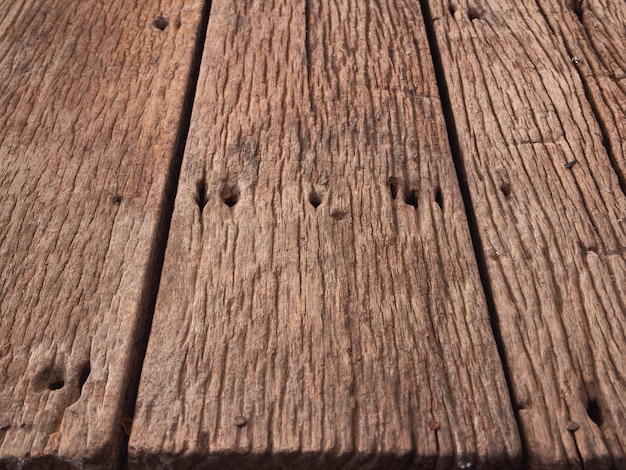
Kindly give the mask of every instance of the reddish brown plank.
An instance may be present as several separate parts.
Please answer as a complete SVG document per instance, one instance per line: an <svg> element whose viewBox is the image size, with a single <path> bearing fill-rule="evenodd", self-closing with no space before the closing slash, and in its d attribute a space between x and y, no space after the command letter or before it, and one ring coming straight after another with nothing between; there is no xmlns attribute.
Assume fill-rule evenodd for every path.
<svg viewBox="0 0 626 470"><path fill-rule="evenodd" d="M164 201L202 9L202 1L165 0L160 2L1 0L0 9L0 467L88 466L106 468L116 466L122 429L121 422L137 341L145 332L135 330L144 323L156 267L152 257L162 235Z"/></svg>
<svg viewBox="0 0 626 470"><path fill-rule="evenodd" d="M623 1L607 0L578 0L564 1L555 2L540 1L540 5L547 21L555 33L561 36L569 56L584 84L586 95L590 102L603 132L604 143L621 183L622 191L626 190L626 110L626 32L626 5Z"/></svg>
<svg viewBox="0 0 626 470"><path fill-rule="evenodd" d="M570 55L563 31L572 26L559 18L546 22L551 14L546 5L560 2L487 2L431 0L429 4L456 131L461 165L464 171L503 344L516 408L530 468L623 468L626 464L626 399L625 313L626 309L626 199L603 142L603 135L576 68L582 65ZM624 162L621 144L611 146L616 161Z"/></svg>
<svg viewBox="0 0 626 470"><path fill-rule="evenodd" d="M291 466L321 468L352 467L509 468L519 464L520 447L505 382L492 333L447 138L420 10L417 1L258 2L217 0L213 3L206 46L151 337L144 366L129 452L132 467L187 468L194 465L222 468Z"/></svg>

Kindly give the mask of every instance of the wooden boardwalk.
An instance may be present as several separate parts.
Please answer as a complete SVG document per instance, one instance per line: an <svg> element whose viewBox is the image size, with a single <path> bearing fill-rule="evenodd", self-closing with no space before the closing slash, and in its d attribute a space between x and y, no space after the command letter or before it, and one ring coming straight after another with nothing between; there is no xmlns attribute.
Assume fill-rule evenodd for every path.
<svg viewBox="0 0 626 470"><path fill-rule="evenodd" d="M0 469L95 468L249 468L626 469L626 2L619 0L331 0L136 0L0 0Z"/></svg>

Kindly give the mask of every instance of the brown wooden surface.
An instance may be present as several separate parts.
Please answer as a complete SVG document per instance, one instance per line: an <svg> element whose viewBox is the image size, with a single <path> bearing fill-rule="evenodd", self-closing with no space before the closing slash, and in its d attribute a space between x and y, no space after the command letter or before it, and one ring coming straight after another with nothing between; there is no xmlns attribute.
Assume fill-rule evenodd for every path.
<svg viewBox="0 0 626 470"><path fill-rule="evenodd" d="M561 1L557 2L543 0L540 4L553 31L562 37L563 43L584 84L587 98L595 113L604 136L604 144L620 181L622 190L626 190L626 57L624 49L626 42L626 3L618 0L580 0L568 2Z"/></svg>
<svg viewBox="0 0 626 470"><path fill-rule="evenodd" d="M517 468L626 469L626 197L626 3L618 0L454 0L214 1L195 102L190 101L209 2L176 0L127 2L0 0L0 468L123 468L128 450L131 467L294 468ZM194 108L134 424L130 417L153 308L190 105ZM128 449L121 427L132 432Z"/></svg>
<svg viewBox="0 0 626 470"><path fill-rule="evenodd" d="M383 2L269 2L214 0L207 41L166 254L162 280L139 395L129 453L133 467L184 468L201 463L214 468L273 467L279 465L317 468L405 466L508 467L520 462L520 446L507 389L492 334L446 134L419 5L411 1Z"/></svg>
<svg viewBox="0 0 626 470"><path fill-rule="evenodd" d="M587 99L577 69L588 66L570 56L559 29L567 28L562 14L527 2L452 3L432 1L432 15L452 110L460 152L496 312L516 408L529 465L533 468L561 468L570 467L601 468L626 467L626 396L625 301L626 199L603 143L601 128ZM614 146L617 161L625 161L620 146ZM568 22L576 16L568 11ZM552 31L550 24L561 24Z"/></svg>
<svg viewBox="0 0 626 470"><path fill-rule="evenodd" d="M159 278L152 257L163 233L164 199L203 2L163 1L78 1L4 0L0 6L0 468L31 466L96 464L100 467L117 466L123 407L131 377L136 340L146 333L134 331L149 317L149 295ZM154 23L160 16L170 20L166 28L164 21Z"/></svg>

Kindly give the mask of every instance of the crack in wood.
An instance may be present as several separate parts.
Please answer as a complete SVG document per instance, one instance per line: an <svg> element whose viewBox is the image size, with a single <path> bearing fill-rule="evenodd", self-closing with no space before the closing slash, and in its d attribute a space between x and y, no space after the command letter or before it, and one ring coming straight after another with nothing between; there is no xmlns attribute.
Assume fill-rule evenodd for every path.
<svg viewBox="0 0 626 470"><path fill-rule="evenodd" d="M312 0L305 0L305 53L307 77L307 83L309 95L309 102L312 110L314 107L314 101L313 84L311 83L312 77L312 73L313 53L314 45L312 42L310 30L313 18L312 19L311 4Z"/></svg>

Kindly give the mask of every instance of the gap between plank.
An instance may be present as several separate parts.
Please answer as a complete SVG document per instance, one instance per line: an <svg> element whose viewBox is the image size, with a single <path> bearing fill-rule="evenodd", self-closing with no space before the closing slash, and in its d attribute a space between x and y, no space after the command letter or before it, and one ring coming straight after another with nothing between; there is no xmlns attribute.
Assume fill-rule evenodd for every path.
<svg viewBox="0 0 626 470"><path fill-rule="evenodd" d="M434 68L437 85L444 116L448 139L464 205L473 247L478 267L481 282L486 300L491 327L504 372L511 404L520 434L521 430L518 412L514 404L513 391L509 369L504 352L504 346L500 330L484 253L481 243L475 214L473 208L466 175L461 155L459 142L451 106L440 53L437 45L433 20L428 0L419 0ZM527 468L527 454L523 438L521 442L522 450L522 461L521 468Z"/></svg>
<svg viewBox="0 0 626 470"><path fill-rule="evenodd" d="M131 419L134 415L137 395L152 324L170 226L182 163L187 140L200 70L210 15L212 0L205 0L202 10L195 44L177 133L175 150L169 167L164 194L163 210L157 224L155 240L151 248L150 261L140 301L140 313L136 330L137 334L130 368L128 374L128 385L123 407L123 418ZM124 433L119 460L119 468L127 468L129 436Z"/></svg>

